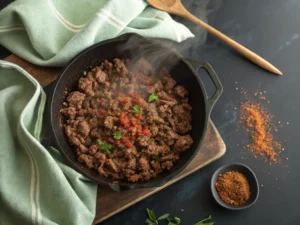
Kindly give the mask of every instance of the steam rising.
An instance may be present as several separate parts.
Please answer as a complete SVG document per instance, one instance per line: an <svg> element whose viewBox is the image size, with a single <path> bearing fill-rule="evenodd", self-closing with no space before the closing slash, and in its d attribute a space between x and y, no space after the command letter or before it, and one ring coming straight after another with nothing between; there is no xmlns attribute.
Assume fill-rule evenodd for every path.
<svg viewBox="0 0 300 225"><path fill-rule="evenodd" d="M192 23L183 18L173 16L174 19L184 24L194 33L195 37L180 43L175 43L167 40L157 39L149 41L148 40L144 40L136 36L132 36L126 43L118 48L119 51L126 51L131 53L132 57L133 66L134 68L134 62L137 62L140 58L144 58L156 69L162 68L160 67L165 65L169 69L177 63L178 58L173 55L171 51L176 51L180 53L188 51L190 57L195 57L196 55L197 48L201 45L205 43L207 37L207 33L205 29L198 25ZM194 1L188 0L182 0L182 3L191 13L205 22L207 22L207 16L214 11L218 9L221 5L222 1L220 0L198 0ZM169 50L161 47L161 45L166 46Z"/></svg>
<svg viewBox="0 0 300 225"><path fill-rule="evenodd" d="M187 26L192 32L195 36L195 37L188 40L184 42L180 45L178 46L179 52L183 52L189 50L189 52L191 57L195 57L194 51L199 47L199 46L204 44L207 38L207 31L199 25L190 22L183 18L176 17L176 21L177 20ZM203 21L207 23L209 23L208 19L207 19L210 14L218 10L222 4L222 0L198 0L194 1L186 0L182 0L182 4L194 15Z"/></svg>

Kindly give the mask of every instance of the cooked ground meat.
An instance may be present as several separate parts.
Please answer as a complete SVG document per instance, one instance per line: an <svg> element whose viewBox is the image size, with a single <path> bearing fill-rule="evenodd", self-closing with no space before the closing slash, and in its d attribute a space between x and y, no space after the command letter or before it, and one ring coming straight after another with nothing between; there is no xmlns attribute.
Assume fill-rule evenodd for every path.
<svg viewBox="0 0 300 225"><path fill-rule="evenodd" d="M194 141L188 133L192 130L191 107L188 103L188 91L173 79L166 68L156 71L144 59L132 66L130 60L114 59L112 63L106 60L83 75L79 80L77 89L67 94L65 102L61 112L64 116L64 125L65 133L78 156L78 161L90 169L96 170L100 175L113 178L114 180L125 179L131 182L147 181L165 170L170 170L179 159L181 153L188 150Z"/></svg>

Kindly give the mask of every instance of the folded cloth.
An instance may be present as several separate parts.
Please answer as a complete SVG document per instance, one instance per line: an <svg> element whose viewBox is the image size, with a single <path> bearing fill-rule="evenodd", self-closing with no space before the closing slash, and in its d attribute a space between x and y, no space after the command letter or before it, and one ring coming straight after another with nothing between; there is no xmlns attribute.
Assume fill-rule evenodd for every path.
<svg viewBox="0 0 300 225"><path fill-rule="evenodd" d="M0 43L15 54L34 64L46 66L60 66L64 65L79 52L95 43L108 39L113 38L125 33L131 32L139 34L143 36L169 39L178 42L180 42L194 35L183 25L174 21L167 13L155 9L147 5L146 1L142 0L105 0L97 1L75 0L19 0L10 4L0 12Z"/></svg>
<svg viewBox="0 0 300 225"><path fill-rule="evenodd" d="M45 149L39 142L41 133L42 117L45 101L45 94L37 81L21 68L16 65L0 60L0 202L0 224L58 224L62 225L91 224L95 215L97 185L70 168L56 149L52 148ZM95 43L127 33L137 33L144 36L168 39L180 42L194 35L183 25L174 21L167 13L149 7L144 0L107 0L95 1L73 0L19 0L13 2L0 12L0 43L15 54L34 64L45 66L60 66L64 65L79 52Z"/></svg>
<svg viewBox="0 0 300 225"><path fill-rule="evenodd" d="M42 118L46 97L42 88L36 80L24 70L18 66L11 63L0 60L0 178L0 224L7 225L13 225L42 224L77 225L92 224L95 214L97 189L97 185L86 178L68 166L58 151L53 148L45 149L39 142L41 134L42 122Z"/></svg>

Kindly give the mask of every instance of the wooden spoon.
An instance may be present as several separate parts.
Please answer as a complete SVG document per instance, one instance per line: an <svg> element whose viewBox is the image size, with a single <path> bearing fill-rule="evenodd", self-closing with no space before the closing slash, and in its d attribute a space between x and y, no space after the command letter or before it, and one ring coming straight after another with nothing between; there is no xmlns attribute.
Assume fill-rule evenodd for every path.
<svg viewBox="0 0 300 225"><path fill-rule="evenodd" d="M251 51L243 46L222 33L201 20L196 17L189 12L182 4L180 0L147 0L148 3L153 7L167 12L176 15L183 17L193 22L202 26L209 32L230 46L244 56L256 64L265 69L275 74L282 75L282 72L275 67L267 61L255 53Z"/></svg>

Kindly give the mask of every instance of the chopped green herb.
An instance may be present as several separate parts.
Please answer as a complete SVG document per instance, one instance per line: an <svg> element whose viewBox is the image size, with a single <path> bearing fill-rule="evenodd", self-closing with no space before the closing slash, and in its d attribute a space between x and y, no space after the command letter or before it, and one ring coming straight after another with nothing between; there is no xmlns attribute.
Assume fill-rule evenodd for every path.
<svg viewBox="0 0 300 225"><path fill-rule="evenodd" d="M122 136L120 132L118 131L117 131L113 133L113 137L118 140L122 138Z"/></svg>
<svg viewBox="0 0 300 225"><path fill-rule="evenodd" d="M165 214L157 218L159 219L156 220L160 220L167 219L168 218L170 214L168 213L166 214Z"/></svg>
<svg viewBox="0 0 300 225"><path fill-rule="evenodd" d="M83 75L86 76L87 74L86 70L85 72L84 70Z"/></svg>
<svg viewBox="0 0 300 225"><path fill-rule="evenodd" d="M99 139L97 139L97 142L100 149L104 151L108 154L112 153L110 152L111 146L110 144L106 144Z"/></svg>
<svg viewBox="0 0 300 225"><path fill-rule="evenodd" d="M156 218L155 212L147 208L146 211L147 209L147 213L149 217L153 222L154 220L155 222Z"/></svg>
<svg viewBox="0 0 300 225"><path fill-rule="evenodd" d="M158 98L158 96L154 93L153 93L148 97L148 101L149 103L152 102L156 101Z"/></svg>
<svg viewBox="0 0 300 225"><path fill-rule="evenodd" d="M134 105L133 108L132 112L136 113L140 115L141 111L140 107L138 105Z"/></svg>
<svg viewBox="0 0 300 225"><path fill-rule="evenodd" d="M147 218L145 222L149 225L156 225L158 224L152 221L148 218Z"/></svg>
<svg viewBox="0 0 300 225"><path fill-rule="evenodd" d="M212 219L211 214L209 217L205 219L200 221L193 225L212 225L215 223L213 222L205 222Z"/></svg>
<svg viewBox="0 0 300 225"><path fill-rule="evenodd" d="M177 217L172 218L174 219L170 218L167 218L168 222L168 225L179 225L181 223L181 219Z"/></svg>
<svg viewBox="0 0 300 225"><path fill-rule="evenodd" d="M181 224L181 219L177 217L172 218L171 219L170 214L167 213L157 218L154 211L151 210L147 208L146 210L148 215L148 217L145 222L149 225L159 225L159 221L162 220L166 220L168 221L168 225L177 225ZM215 223L213 222L205 222L212 219L212 218L210 215L209 217L193 225L212 225Z"/></svg>

